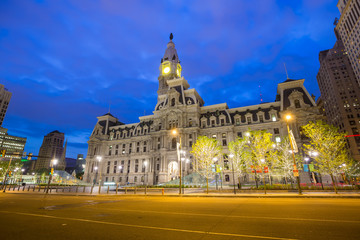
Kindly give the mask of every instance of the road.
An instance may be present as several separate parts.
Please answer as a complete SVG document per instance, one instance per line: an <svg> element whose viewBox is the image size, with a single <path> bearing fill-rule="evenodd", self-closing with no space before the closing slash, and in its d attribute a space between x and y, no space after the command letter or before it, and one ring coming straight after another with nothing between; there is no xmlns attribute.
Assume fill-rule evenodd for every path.
<svg viewBox="0 0 360 240"><path fill-rule="evenodd" d="M337 239L360 239L360 199L304 198L228 198L141 196L77 196L49 195L25 193L0 193L0 212L1 240L13 239L64 239L68 240L77 239L164 239L168 240L185 239L278 239L324 239L328 240Z"/></svg>

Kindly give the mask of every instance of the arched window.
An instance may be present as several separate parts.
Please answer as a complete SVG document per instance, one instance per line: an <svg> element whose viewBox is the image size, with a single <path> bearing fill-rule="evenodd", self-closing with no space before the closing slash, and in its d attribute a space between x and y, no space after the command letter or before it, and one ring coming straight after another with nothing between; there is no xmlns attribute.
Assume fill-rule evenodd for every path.
<svg viewBox="0 0 360 240"><path fill-rule="evenodd" d="M134 183L138 182L137 181L137 176L135 176L134 179Z"/></svg>
<svg viewBox="0 0 360 240"><path fill-rule="evenodd" d="M96 155L96 146L94 149L94 154L92 155Z"/></svg>
<svg viewBox="0 0 360 240"><path fill-rule="evenodd" d="M297 98L294 102L296 108L300 108L301 106L300 107L300 102Z"/></svg>
<svg viewBox="0 0 360 240"><path fill-rule="evenodd" d="M176 138L173 138L172 141L172 148L175 149L176 148L176 144L177 142Z"/></svg>
<svg viewBox="0 0 360 240"><path fill-rule="evenodd" d="M172 98L171 102L171 106L175 106L175 98Z"/></svg>
<svg viewBox="0 0 360 240"><path fill-rule="evenodd" d="M230 181L230 179L229 175L225 175L225 181L228 182Z"/></svg>

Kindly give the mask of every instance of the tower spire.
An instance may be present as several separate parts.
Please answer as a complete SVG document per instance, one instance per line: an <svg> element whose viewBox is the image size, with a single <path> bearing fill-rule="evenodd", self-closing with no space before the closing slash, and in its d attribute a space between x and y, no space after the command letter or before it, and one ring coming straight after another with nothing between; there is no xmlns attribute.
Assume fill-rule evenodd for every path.
<svg viewBox="0 0 360 240"><path fill-rule="evenodd" d="M174 34L170 33L170 38L169 36L170 40L171 42L173 38L173 35Z"/></svg>

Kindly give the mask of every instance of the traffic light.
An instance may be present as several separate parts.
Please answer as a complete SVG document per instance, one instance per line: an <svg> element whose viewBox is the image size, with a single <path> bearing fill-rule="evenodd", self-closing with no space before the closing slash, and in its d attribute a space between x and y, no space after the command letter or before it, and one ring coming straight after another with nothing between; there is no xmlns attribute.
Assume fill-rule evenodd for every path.
<svg viewBox="0 0 360 240"><path fill-rule="evenodd" d="M51 174L52 176L54 172L54 168L51 168L50 176Z"/></svg>
<svg viewBox="0 0 360 240"><path fill-rule="evenodd" d="M0 149L0 157L5 157L6 151L6 149L2 149L1 151Z"/></svg>
<svg viewBox="0 0 360 240"><path fill-rule="evenodd" d="M9 171L9 177L11 177L12 173L12 171Z"/></svg>
<svg viewBox="0 0 360 240"><path fill-rule="evenodd" d="M27 160L31 160L31 158L33 154L31 153L29 153L28 156Z"/></svg>

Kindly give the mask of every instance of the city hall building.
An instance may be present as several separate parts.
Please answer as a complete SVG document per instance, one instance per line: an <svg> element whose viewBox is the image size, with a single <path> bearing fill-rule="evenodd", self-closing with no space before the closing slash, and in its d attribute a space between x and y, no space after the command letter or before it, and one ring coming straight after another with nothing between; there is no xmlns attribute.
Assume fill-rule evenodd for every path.
<svg viewBox="0 0 360 240"><path fill-rule="evenodd" d="M183 177L193 173L194 159L190 153L192 144L194 144L198 136L207 135L205 136L216 138L223 147L224 153L228 153L228 143L243 135L247 130L266 130L273 134L274 141L279 142L287 133L286 123L282 117L287 113L291 113L295 119L290 123L290 127L294 133L298 146L302 146L303 140L299 131L300 127L310 121L322 118L314 99L303 86L304 79L296 80L288 79L277 86L277 94L273 94L276 100L273 102L235 108L229 108L226 103L206 106L203 100L196 90L191 88L187 80L182 75L182 70L177 52L171 36L160 65L159 85L157 102L152 115L141 116L138 123L125 124L109 113L99 117L88 142L88 148L84 180L89 183L98 183L101 176L101 183L118 183L122 185L130 184L141 185L154 185L168 182L179 177L179 162L177 154L177 143L181 140L181 147L183 158L182 165ZM232 174L226 163L228 159L224 158L219 163L225 167L221 176L224 184L232 184ZM177 128L178 135L174 136L171 130Z"/></svg>

